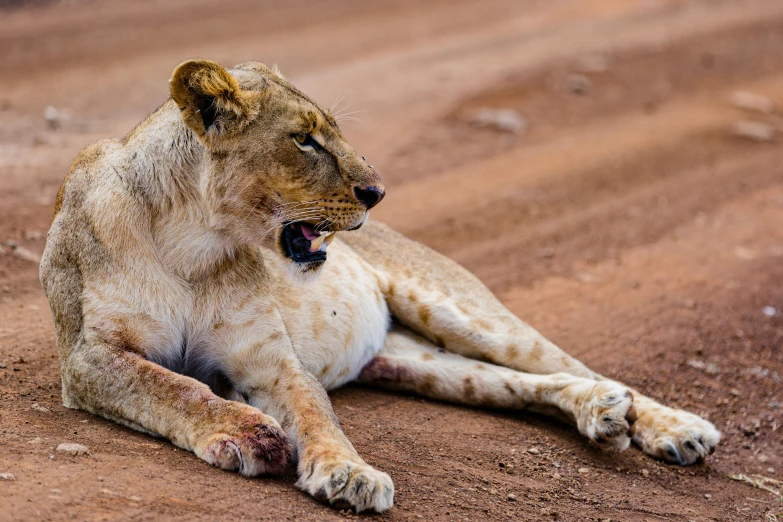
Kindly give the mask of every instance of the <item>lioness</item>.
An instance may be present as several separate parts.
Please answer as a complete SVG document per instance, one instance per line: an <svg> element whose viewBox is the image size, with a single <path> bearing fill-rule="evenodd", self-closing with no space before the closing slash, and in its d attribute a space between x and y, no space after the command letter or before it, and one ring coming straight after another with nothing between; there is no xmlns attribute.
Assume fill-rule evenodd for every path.
<svg viewBox="0 0 783 522"><path fill-rule="evenodd" d="M250 476L283 472L291 459L299 462L297 487L334 506L381 512L393 506L394 486L388 475L366 464L342 432L325 391L353 381L421 394L429 398L483 407L542 411L561 416L597 445L626 449L632 440L649 455L686 466L712 453L721 436L712 424L690 413L665 407L589 370L505 309L477 279L455 263L375 222L367 222L368 213L386 194L377 172L347 144L333 116L271 69L253 61L228 70L209 60L183 62L172 74L171 99L122 139L102 140L80 153L60 190L39 274L53 313L61 365L63 401L66 407L83 409L147 433L162 436L213 465Z"/></svg>

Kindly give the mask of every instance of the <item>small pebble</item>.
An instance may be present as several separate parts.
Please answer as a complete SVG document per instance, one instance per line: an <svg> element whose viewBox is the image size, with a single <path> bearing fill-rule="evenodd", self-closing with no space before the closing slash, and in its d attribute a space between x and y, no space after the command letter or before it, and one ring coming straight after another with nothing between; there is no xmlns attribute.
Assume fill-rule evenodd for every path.
<svg viewBox="0 0 783 522"><path fill-rule="evenodd" d="M29 444L39 444L43 441L42 440L40 437L36 437L26 442Z"/></svg>
<svg viewBox="0 0 783 522"><path fill-rule="evenodd" d="M48 413L50 410L47 408L38 404L39 403L34 403L31 407L31 409L44 413Z"/></svg>
<svg viewBox="0 0 783 522"><path fill-rule="evenodd" d="M64 111L52 106L47 106L44 111L44 118L48 125L50 129L54 130L61 128L68 118Z"/></svg>
<svg viewBox="0 0 783 522"><path fill-rule="evenodd" d="M574 74L569 76L566 82L567 87L569 91L575 94L582 95L588 94L591 88L592 84L589 78L583 75L579 74Z"/></svg>
<svg viewBox="0 0 783 522"><path fill-rule="evenodd" d="M14 481L17 479L16 478L13 474L5 472L4 473L0 473L0 480L10 481Z"/></svg>
<svg viewBox="0 0 783 522"><path fill-rule="evenodd" d="M527 121L516 111L512 109L500 109L484 108L476 111L470 120L470 124L477 127L490 127L500 131L518 134L523 133L527 128Z"/></svg>
<svg viewBox="0 0 783 522"><path fill-rule="evenodd" d="M538 449L534 447L528 449L527 452L531 454L536 455L540 453Z"/></svg>
<svg viewBox="0 0 783 522"><path fill-rule="evenodd" d="M771 114L775 109L775 105L770 99L755 93L744 91L735 91L732 95L731 99L734 106L743 110L757 112L765 114Z"/></svg>
<svg viewBox="0 0 783 522"><path fill-rule="evenodd" d="M576 471L581 474L585 474L589 472L589 469L587 468L580 468Z"/></svg>
<svg viewBox="0 0 783 522"><path fill-rule="evenodd" d="M712 495L708 493L704 494L705 499L709 499L708 500L712 498Z"/></svg>
<svg viewBox="0 0 783 522"><path fill-rule="evenodd" d="M516 495L512 493L510 493L509 495L508 493L507 499L510 501L516 501L517 499Z"/></svg>
<svg viewBox="0 0 783 522"><path fill-rule="evenodd" d="M763 314L769 317L774 317L778 315L780 315L779 314L778 310L774 307L770 306L765 306L762 310Z"/></svg>
<svg viewBox="0 0 783 522"><path fill-rule="evenodd" d="M770 142L774 140L775 134L775 129L771 125L762 122L747 120L738 120L732 126L732 132L735 136L758 142Z"/></svg>
<svg viewBox="0 0 783 522"><path fill-rule="evenodd" d="M643 469L642 468L641 473L644 477L648 477L649 475L649 471L647 469Z"/></svg>
<svg viewBox="0 0 783 522"><path fill-rule="evenodd" d="M74 443L62 443L57 446L56 451L70 454L75 456L80 455L89 455L90 453L89 449L85 446L80 444Z"/></svg>

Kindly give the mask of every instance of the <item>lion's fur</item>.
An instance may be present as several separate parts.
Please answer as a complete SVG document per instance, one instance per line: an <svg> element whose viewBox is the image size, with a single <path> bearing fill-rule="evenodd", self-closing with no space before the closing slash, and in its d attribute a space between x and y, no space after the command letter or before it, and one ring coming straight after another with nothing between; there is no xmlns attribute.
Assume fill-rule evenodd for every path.
<svg viewBox="0 0 783 522"><path fill-rule="evenodd" d="M40 274L54 316L66 407L80 408L146 432L161 435L215 465L250 475L281 472L292 457L298 459L299 488L336 505L383 511L393 504L392 479L366 464L341 431L324 390L358 379L370 384L407 390L438 399L487 407L530 408L563 416L595 442L625 449L631 436L648 454L685 464L704 457L719 441L718 431L697 416L662 406L592 372L507 311L475 277L451 261L373 221L357 232L345 232L329 247L328 262L296 269L319 273L307 282L290 277L292 262L282 256L276 239L284 221L326 220L331 230L350 230L365 223L366 211L353 195L354 187L382 187L378 175L346 142L331 115L271 69L252 61L227 71L214 62L200 60L180 64L171 78L172 98L124 138L93 143L78 156L59 193ZM300 133L315 135L325 150L317 155L302 152L290 138Z"/></svg>

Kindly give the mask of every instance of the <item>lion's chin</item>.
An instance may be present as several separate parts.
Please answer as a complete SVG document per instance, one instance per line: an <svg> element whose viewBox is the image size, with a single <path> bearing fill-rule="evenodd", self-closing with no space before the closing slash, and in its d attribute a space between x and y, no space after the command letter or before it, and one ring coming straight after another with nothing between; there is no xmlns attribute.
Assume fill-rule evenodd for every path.
<svg viewBox="0 0 783 522"><path fill-rule="evenodd" d="M323 260L310 261L304 262L290 261L288 264L288 269L287 271L289 278L299 283L308 284L316 280L321 272L321 269L326 262L325 256Z"/></svg>

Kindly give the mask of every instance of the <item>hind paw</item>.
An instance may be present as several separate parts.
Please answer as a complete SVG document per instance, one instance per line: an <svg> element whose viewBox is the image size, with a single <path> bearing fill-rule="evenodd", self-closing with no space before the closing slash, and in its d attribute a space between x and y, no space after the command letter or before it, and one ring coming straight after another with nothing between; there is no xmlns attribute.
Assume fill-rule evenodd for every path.
<svg viewBox="0 0 783 522"><path fill-rule="evenodd" d="M647 454L656 458L680 465L690 465L701 461L706 457L713 453L721 438L721 434L712 423L692 413L663 406L648 400L651 403L639 408L639 416L633 441L637 445Z"/></svg>
<svg viewBox="0 0 783 522"><path fill-rule="evenodd" d="M581 433L597 444L604 446L608 446L623 450L627 449L630 444L636 414L633 395L630 390L619 384L608 381L596 382L587 392L587 398L577 418L578 427Z"/></svg>

